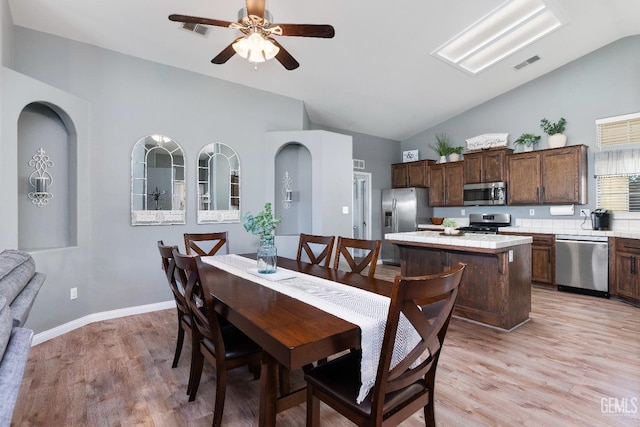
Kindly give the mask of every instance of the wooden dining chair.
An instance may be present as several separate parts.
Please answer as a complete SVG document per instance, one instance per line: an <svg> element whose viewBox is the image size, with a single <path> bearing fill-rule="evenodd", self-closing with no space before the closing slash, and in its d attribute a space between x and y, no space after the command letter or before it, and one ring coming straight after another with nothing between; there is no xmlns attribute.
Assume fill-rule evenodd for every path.
<svg viewBox="0 0 640 427"><path fill-rule="evenodd" d="M213 426L221 426L226 392L227 371L242 366L250 366L256 380L259 376L259 366L262 354L262 349L232 324L221 325L215 309L219 303L211 294L206 283L200 281L198 264L201 257L181 255L175 249L173 253L178 274L187 284L186 289L186 298L192 318L193 330L192 341L192 365L190 375L191 384L189 401L194 401L200 382L204 360L207 359L216 370L216 394L213 421Z"/></svg>
<svg viewBox="0 0 640 427"><path fill-rule="evenodd" d="M461 263L456 267L442 273L417 277L395 277L375 384L361 403L356 402L360 387L360 351L352 352L318 366L305 375L307 383L307 426L318 426L320 401L324 402L359 426L395 426L423 407L426 426L435 426L434 405L434 388L436 369L445 336L458 292L458 288L466 265ZM407 356L396 365L391 367L392 356L401 313L412 324L421 338L416 347L409 351Z"/></svg>
<svg viewBox="0 0 640 427"><path fill-rule="evenodd" d="M381 244L381 240L368 240L348 238L339 236L337 242L334 266L335 270L339 268L340 258L343 257L351 269L355 273L361 273L369 265L368 277L374 277L376 266ZM350 253L349 249L357 249L369 251L365 256L356 260Z"/></svg>
<svg viewBox="0 0 640 427"><path fill-rule="evenodd" d="M175 353L172 364L172 369L177 366L180 356L184 340L185 330L191 337L191 317L185 297L185 290L183 284L187 282L176 281L177 275L175 268L175 261L173 257L173 251L179 248L176 246L166 246L161 239L157 244L162 260L162 267L176 303L178 322L178 330Z"/></svg>
<svg viewBox="0 0 640 427"><path fill-rule="evenodd" d="M324 260L324 267L329 267L335 238L335 236L322 236L300 233L297 255L297 261L301 261L302 253L303 248L311 264L321 264ZM319 251L318 255L315 254Z"/></svg>
<svg viewBox="0 0 640 427"><path fill-rule="evenodd" d="M228 234L225 230L224 232L202 233L185 233L184 236L185 250L187 255L213 256L223 247L225 248L225 253L228 254L229 250Z"/></svg>

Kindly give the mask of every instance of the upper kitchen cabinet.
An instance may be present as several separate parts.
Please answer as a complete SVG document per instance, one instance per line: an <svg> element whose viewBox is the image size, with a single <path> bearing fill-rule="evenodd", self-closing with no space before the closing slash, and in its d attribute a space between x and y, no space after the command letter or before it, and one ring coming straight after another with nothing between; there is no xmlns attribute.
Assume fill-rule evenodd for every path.
<svg viewBox="0 0 640 427"><path fill-rule="evenodd" d="M583 145L576 145L554 149L549 149L511 155L507 157L508 169L508 205L553 204L587 204L587 147Z"/></svg>
<svg viewBox="0 0 640 427"><path fill-rule="evenodd" d="M506 159L514 150L505 148L506 149L499 149L484 151L465 153L464 158L464 183L468 184L498 182L506 181L507 177L507 164Z"/></svg>
<svg viewBox="0 0 640 427"><path fill-rule="evenodd" d="M430 167L430 179L429 206L463 206L464 161L457 162L435 164Z"/></svg>
<svg viewBox="0 0 640 427"><path fill-rule="evenodd" d="M418 161L392 164L392 188L419 187L430 187L430 176L429 172L431 164L432 165L436 163L432 160L422 160Z"/></svg>

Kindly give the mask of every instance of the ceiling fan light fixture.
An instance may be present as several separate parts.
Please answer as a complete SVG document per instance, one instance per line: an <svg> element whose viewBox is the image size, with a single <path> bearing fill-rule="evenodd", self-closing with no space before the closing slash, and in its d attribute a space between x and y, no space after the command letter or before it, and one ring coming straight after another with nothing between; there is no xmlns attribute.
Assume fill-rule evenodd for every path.
<svg viewBox="0 0 640 427"><path fill-rule="evenodd" d="M234 50L237 54L253 63L265 62L267 60L271 59L277 55L280 49L275 44L258 33L254 32L248 36L241 38L232 45Z"/></svg>

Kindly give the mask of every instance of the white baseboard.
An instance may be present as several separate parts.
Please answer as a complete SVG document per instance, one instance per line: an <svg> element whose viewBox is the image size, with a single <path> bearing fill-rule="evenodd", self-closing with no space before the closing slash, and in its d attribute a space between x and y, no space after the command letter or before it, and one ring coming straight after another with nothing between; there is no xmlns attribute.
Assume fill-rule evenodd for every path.
<svg viewBox="0 0 640 427"><path fill-rule="evenodd" d="M133 315L173 308L175 307L175 300L163 302L114 310L91 314L37 334L33 336L32 346L36 345L62 335L76 329L95 322L118 318Z"/></svg>

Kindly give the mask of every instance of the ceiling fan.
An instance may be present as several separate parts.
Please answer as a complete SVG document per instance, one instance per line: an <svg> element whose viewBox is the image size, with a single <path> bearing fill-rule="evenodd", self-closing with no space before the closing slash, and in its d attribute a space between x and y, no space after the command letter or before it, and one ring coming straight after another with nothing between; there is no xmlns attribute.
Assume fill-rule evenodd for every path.
<svg viewBox="0 0 640 427"><path fill-rule="evenodd" d="M272 24L272 16L265 8L265 0L246 0L246 7L240 10L237 22L174 14L169 16L169 20L182 23L207 25L232 28L240 31L244 34L235 40L210 61L215 64L224 64L236 53L254 63L263 62L274 57L288 70L296 69L300 65L293 56L276 41L272 36L289 36L327 38L332 38L335 34L334 28L330 25L298 24Z"/></svg>

